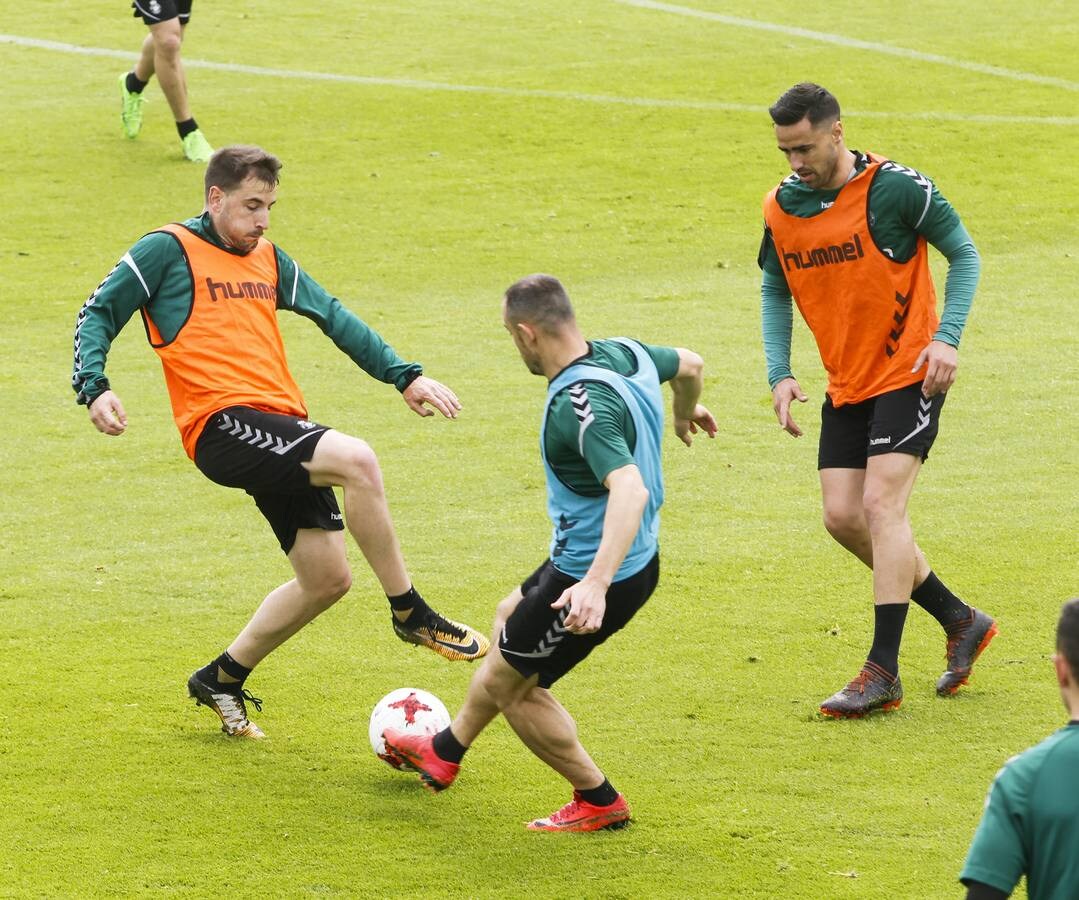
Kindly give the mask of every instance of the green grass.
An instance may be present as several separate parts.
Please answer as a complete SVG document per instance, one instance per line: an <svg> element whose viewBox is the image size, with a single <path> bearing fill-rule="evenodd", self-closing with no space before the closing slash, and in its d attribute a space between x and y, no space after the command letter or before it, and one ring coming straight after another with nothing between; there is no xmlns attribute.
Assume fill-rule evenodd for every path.
<svg viewBox="0 0 1079 900"><path fill-rule="evenodd" d="M132 424L120 440L97 435L67 388L75 312L119 256L147 229L199 211L201 170L183 163L164 99L152 85L143 135L133 143L120 137L114 81L125 61L0 43L4 208L0 236L0 393L9 412L2 442L0 770L0 896L213 895L950 898L990 778L1001 763L1063 721L1047 658L1059 603L1076 593L1079 445L1071 419L1079 346L1070 290L1078 277L1067 162L1075 154L1078 14L1066 1L1019 9L1006 2L887 4L870 15L848 0L807 22L802 4L699 1L697 9L826 31L1070 82L1072 89L610 2L360 4L334 1L249 7L196 3L186 58L280 69L506 89L503 93L308 80L189 68L193 111L212 143L259 142L286 161L271 236L401 351L458 391L466 410L457 423L416 419L391 389L365 378L306 321L282 318L291 363L316 418L367 439L380 455L399 532L418 586L444 611L479 624L544 554L543 482L535 447L544 386L523 369L498 320L501 289L526 272L550 271L565 280L589 335L623 334L698 349L708 361L706 400L721 421L719 439L687 451L668 437L662 586L634 624L558 687L590 750L635 808L632 829L580 839L527 834L519 823L564 803L567 789L498 722L478 742L455 789L433 798L371 756L365 732L370 706L391 688L413 683L458 707L471 671L396 642L374 579L353 550L356 583L349 597L265 661L251 685L268 702L258 721L273 737L266 745L232 745L183 696L186 674L228 643L266 592L290 575L268 529L246 496L210 485L182 456L157 363L134 321L115 344L107 368ZM814 458L823 373L805 329L795 330L794 367L813 402L798 411L808 436L793 443L773 421L757 332L759 197L786 173L764 107L803 77L826 83L844 103L848 142L925 170L959 209L983 256L983 276L938 440L912 503L916 535L943 579L999 618L1003 632L960 697L945 703L932 694L944 647L938 628L916 609L909 618L902 661L907 700L894 716L857 723L820 722L815 705L853 674L870 640L869 577L822 530ZM4 34L133 52L145 31L120 5L99 0L72 8L4 3ZM680 101L665 107L604 102L584 95Z"/></svg>

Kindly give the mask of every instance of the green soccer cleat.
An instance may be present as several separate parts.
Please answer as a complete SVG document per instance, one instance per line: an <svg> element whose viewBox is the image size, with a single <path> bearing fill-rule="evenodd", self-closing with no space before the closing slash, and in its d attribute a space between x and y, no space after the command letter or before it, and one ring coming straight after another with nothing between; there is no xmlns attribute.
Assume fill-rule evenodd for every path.
<svg viewBox="0 0 1079 900"><path fill-rule="evenodd" d="M142 109L145 99L141 93L130 92L126 86L127 72L119 75L119 83L122 103L121 110L121 116L123 132L128 139L135 139L141 130L143 118L143 113Z"/></svg>
<svg viewBox="0 0 1079 900"><path fill-rule="evenodd" d="M208 162L214 151L200 130L196 129L185 136L182 140L183 151L185 158L193 162L202 163Z"/></svg>

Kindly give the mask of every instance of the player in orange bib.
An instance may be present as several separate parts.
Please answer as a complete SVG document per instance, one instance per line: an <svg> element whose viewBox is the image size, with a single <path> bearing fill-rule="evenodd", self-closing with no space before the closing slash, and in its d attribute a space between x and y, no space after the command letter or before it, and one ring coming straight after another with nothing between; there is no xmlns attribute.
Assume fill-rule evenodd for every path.
<svg viewBox="0 0 1079 900"><path fill-rule="evenodd" d="M935 686L940 696L952 695L968 680L973 663L998 630L992 617L957 598L932 571L914 539L906 507L918 473L935 439L942 405L956 375L958 346L979 274L978 254L957 214L926 176L883 157L846 149L838 100L821 86L804 82L788 90L770 109L777 142L794 172L763 199L765 233L761 248L763 336L774 409L781 426L795 438L803 433L790 414L791 403L808 399L790 369L792 296L815 339L828 377L818 456L825 525L838 542L872 569L875 616L874 641L859 675L820 705L824 716L846 718L898 707L903 696L897 660L910 599L926 609L945 630L947 667ZM927 247L930 242L949 259L942 318L938 320Z"/></svg>
<svg viewBox="0 0 1079 900"><path fill-rule="evenodd" d="M423 375L421 365L404 361L381 337L306 274L293 259L263 236L276 198L280 161L257 147L232 146L215 152L205 173L206 207L203 215L150 232L126 253L81 308L75 330L73 386L95 427L107 436L124 434L129 424L125 409L103 372L112 340L136 312L141 315L150 344L160 357L175 419L185 451L208 479L249 493L272 528L296 576L269 593L247 625L223 653L189 676L189 695L218 714L227 735L259 739L264 732L248 718L245 700L262 706L243 687L253 668L268 654L344 595L352 584L342 531L346 524L390 600L393 630L402 640L427 647L448 659L475 659L487 653L488 638L471 628L446 619L429 607L412 585L392 523L377 459L369 444L310 420L302 395L289 370L276 316L281 309L312 319L355 363L376 379L395 386L414 413L455 418L461 406L451 389ZM338 506L333 487L343 490L344 516Z"/></svg>

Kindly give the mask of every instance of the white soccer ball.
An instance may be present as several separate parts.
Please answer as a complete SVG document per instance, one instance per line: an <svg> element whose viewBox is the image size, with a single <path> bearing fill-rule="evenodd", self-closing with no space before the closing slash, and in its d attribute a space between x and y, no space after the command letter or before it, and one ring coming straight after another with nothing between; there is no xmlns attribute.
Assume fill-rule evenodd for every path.
<svg viewBox="0 0 1079 900"><path fill-rule="evenodd" d="M369 728L370 743L375 754L393 768L400 769L400 765L387 753L382 734L385 729L390 728L410 733L433 735L449 726L451 719L449 712L441 701L431 693L418 689L406 687L392 691L379 700L372 711Z"/></svg>

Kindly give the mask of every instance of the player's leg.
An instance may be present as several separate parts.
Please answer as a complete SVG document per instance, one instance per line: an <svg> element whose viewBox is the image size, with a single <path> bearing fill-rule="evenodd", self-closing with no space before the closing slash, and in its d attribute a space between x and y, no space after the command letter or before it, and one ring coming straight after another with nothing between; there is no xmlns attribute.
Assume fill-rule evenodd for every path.
<svg viewBox="0 0 1079 900"><path fill-rule="evenodd" d="M499 638L499 652L485 669L485 688L527 748L569 782L573 789L572 801L550 815L529 823L530 830L583 831L622 827L631 819L628 805L581 744L575 721L549 690L553 684L587 658L591 651L625 626L650 597L659 581L658 554L640 572L610 585L602 628L592 635L573 635L563 627L567 609L553 610L550 605L575 581L550 565L540 570L536 586L525 591L525 596L509 616Z"/></svg>
<svg viewBox="0 0 1079 900"><path fill-rule="evenodd" d="M306 487L299 493L253 492L256 503L274 531L293 568L296 577L272 591L263 601L241 633L223 653L192 674L188 683L190 695L219 715L226 734L262 738L262 731L247 719L245 700L251 700L260 711L262 703L245 690L245 682L259 662L347 592L352 581L346 557L340 513L332 489ZM283 476L287 470L283 462L279 469Z"/></svg>
<svg viewBox="0 0 1079 900"><path fill-rule="evenodd" d="M918 567L918 554L907 510L910 495L921 466L920 457L902 453L888 453L868 458L865 474L863 505L872 547L873 588L875 604L908 603L915 584Z"/></svg>
<svg viewBox="0 0 1079 900"><path fill-rule="evenodd" d="M873 562L871 537L865 515L862 499L864 488L865 472L863 468L822 468L819 472L822 495L822 504L824 524L830 535L842 546L872 569Z"/></svg>
<svg viewBox="0 0 1079 900"><path fill-rule="evenodd" d="M404 561L386 498L380 466L372 448L363 440L328 429L320 438L309 460L304 463L313 486L340 486L344 495L345 523L390 601L393 614L395 631L402 640L427 647L450 659L475 659L483 656L489 647L488 638L470 627L444 618L429 607L413 586Z"/></svg>
<svg viewBox="0 0 1079 900"><path fill-rule="evenodd" d="M499 703L487 688L487 669L501 655L497 653L486 657L470 682L465 699L449 727L434 736L410 735L388 731L383 735L389 749L409 767L418 773L425 786L437 792L451 786L459 771L461 762L470 745L500 712ZM497 644L505 622L517 607L523 597L522 587L518 587L497 606L491 641ZM524 584L531 584L539 576L535 573Z"/></svg>
<svg viewBox="0 0 1079 900"><path fill-rule="evenodd" d="M893 597L894 591L878 584L877 566L883 564L885 573L902 580L902 576L894 573L895 555L909 554L911 567L916 567L916 549L907 523L907 542L900 547L878 552L878 538L883 536L888 522L877 482L871 482L867 465L874 400L835 408L828 397L822 409L822 423L818 461L825 525L832 537L874 571L874 618L873 641L865 662L857 676L845 686L821 703L820 712L826 716L840 718L861 717L873 711L897 709L902 699L902 688L898 675L898 656L914 575L905 592ZM905 498L910 494L907 488L902 505L902 516L905 521ZM867 501L867 497L872 498L872 513Z"/></svg>
<svg viewBox="0 0 1079 900"><path fill-rule="evenodd" d="M188 100L186 81L181 55L183 31L178 17L148 25L153 49L153 71L157 76L162 90L168 102L175 121L179 123L192 119Z"/></svg>
<svg viewBox="0 0 1079 900"><path fill-rule="evenodd" d="M996 623L991 616L963 602L931 570L923 554L915 546L917 557L911 598L935 618L946 632L946 655L948 667L936 684L940 696L954 694L960 686L967 683L973 663L997 633ZM945 394L928 399L921 392L921 384L913 385L877 397L870 429L869 466L873 466L874 454L883 449L899 450L882 454L886 456L911 455L920 464L926 460L937 435Z"/></svg>
<svg viewBox="0 0 1079 900"><path fill-rule="evenodd" d="M351 573L348 566L342 532L306 528L297 530L294 546L287 555L296 577L269 593L247 624L227 650L228 654L242 666L251 670L270 653L347 593L351 585ZM223 673L223 684L228 682L227 673Z"/></svg>

